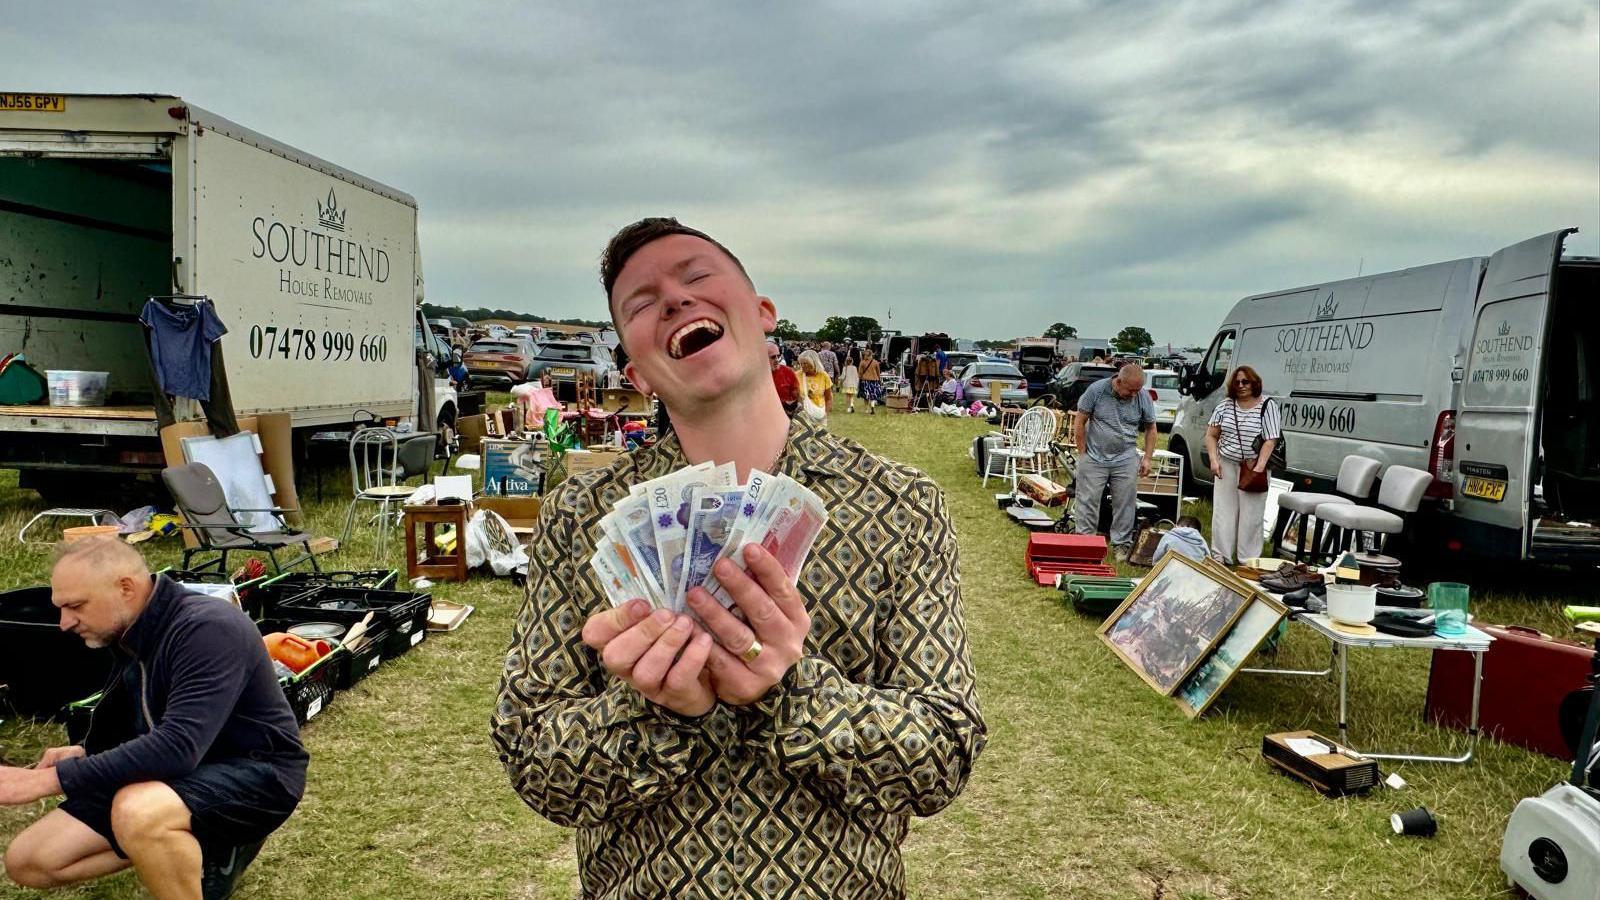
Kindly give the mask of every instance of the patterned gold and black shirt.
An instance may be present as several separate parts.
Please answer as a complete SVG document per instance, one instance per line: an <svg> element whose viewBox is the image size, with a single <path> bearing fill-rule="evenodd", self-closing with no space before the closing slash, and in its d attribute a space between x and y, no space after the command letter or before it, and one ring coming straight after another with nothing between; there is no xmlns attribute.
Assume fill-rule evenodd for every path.
<svg viewBox="0 0 1600 900"><path fill-rule="evenodd" d="M527 596L515 627L492 724L493 736L516 790L533 809L557 824L577 827L582 894L595 898L722 897L899 897L905 893L900 849L910 815L934 815L960 793L987 738L975 692L960 598L958 550L942 493L927 476L797 420L776 469L810 487L831 513L798 583L813 619L805 656L764 700L748 707L718 706L694 721L657 706L606 672L597 653L580 641L583 622L608 604L585 564L600 534L599 519L636 484L687 465L675 437L625 457L610 468L572 477L547 498L531 548Z"/></svg>

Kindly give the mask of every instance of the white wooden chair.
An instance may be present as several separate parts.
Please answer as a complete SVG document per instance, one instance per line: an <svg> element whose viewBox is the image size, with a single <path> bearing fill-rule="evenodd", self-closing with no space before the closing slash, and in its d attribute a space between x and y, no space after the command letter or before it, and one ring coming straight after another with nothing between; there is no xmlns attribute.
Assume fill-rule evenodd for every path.
<svg viewBox="0 0 1600 900"><path fill-rule="evenodd" d="M994 460L1004 460L1004 469L1000 476L1009 479L1013 494L1017 491L1019 469L1025 468L1032 473L1042 473L1044 464L1040 460L1050 453L1050 440L1054 433L1055 421L1049 410L1041 407L1031 407L1020 417L1015 428L1008 430L1006 443L991 450L988 454L983 481L986 487L988 477L993 474Z"/></svg>

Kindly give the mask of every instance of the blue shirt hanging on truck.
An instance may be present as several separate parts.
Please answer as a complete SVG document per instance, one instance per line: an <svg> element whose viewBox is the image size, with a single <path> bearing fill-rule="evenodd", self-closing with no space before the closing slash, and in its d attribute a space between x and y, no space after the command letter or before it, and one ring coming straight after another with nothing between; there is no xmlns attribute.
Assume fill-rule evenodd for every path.
<svg viewBox="0 0 1600 900"><path fill-rule="evenodd" d="M152 362L162 391L168 395L210 401L212 357L212 346L228 331L207 299L199 298L190 303L177 302L169 303L157 298L150 298L138 318L149 331L149 343Z"/></svg>

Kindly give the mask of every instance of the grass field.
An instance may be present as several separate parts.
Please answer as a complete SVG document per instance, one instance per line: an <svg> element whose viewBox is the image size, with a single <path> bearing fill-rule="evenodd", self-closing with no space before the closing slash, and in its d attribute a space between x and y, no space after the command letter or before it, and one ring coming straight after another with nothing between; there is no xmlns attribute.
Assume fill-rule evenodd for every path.
<svg viewBox="0 0 1600 900"><path fill-rule="evenodd" d="M835 415L831 426L885 455L920 466L945 487L961 544L963 594L990 741L963 796L940 816L914 822L905 850L910 894L921 897L1114 897L1118 898L1483 897L1504 893L1496 859L1505 819L1518 798L1540 792L1564 775L1562 763L1486 740L1469 766L1407 765L1400 770L1412 786L1399 793L1382 788L1365 798L1331 800L1271 771L1258 755L1262 734L1291 728L1334 729L1337 694L1332 680L1241 675L1205 717L1191 722L1112 656L1094 636L1095 623L1064 607L1057 592L1035 586L1022 569L1025 532L1007 520L979 484L965 450L979 423L928 417ZM496 898L566 897L577 892L573 835L538 818L512 794L487 738L487 721L519 594L509 581L481 578L436 589L439 596L474 603L478 612L456 633L437 636L336 699L304 732L312 757L307 797L294 817L267 845L240 885L239 897ZM1420 722L1429 658L1413 652L1369 652L1352 655L1353 740L1446 749L1458 736ZM1472 573L1474 614L1483 621L1513 621L1564 634L1559 612L1570 573L1539 574L1533 597L1494 589L1492 573ZM40 502L8 475L0 483L0 589L40 583L47 577L47 548L20 547L13 536ZM0 752L9 764L26 764L63 737L58 727L8 720L0 728ZM335 534L344 514L339 471L324 472L325 502L306 502L313 531ZM1433 840L1394 837L1388 826L1390 812L1426 804L1442 822ZM1272 663L1321 669L1327 644L1297 627ZM60 896L110 898L141 896L136 880L127 873ZM376 563L370 530L331 563L339 568L367 568ZM8 839L48 808L0 809L0 839ZM153 565L176 562L175 541L147 545ZM392 545L386 565L399 566L402 552Z"/></svg>

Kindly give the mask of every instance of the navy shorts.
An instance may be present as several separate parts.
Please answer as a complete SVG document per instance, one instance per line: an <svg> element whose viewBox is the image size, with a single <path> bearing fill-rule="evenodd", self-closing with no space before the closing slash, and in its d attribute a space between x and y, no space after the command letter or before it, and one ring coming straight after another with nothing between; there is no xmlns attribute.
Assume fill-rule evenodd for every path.
<svg viewBox="0 0 1600 900"><path fill-rule="evenodd" d="M269 763L251 759L236 759L202 764L188 775L166 781L190 811L192 833L201 845L203 854L208 859L219 853L226 854L231 848L263 840L288 819L298 803L298 796L284 787L275 767ZM127 858L115 838L111 824L112 794L79 794L65 799L58 807L83 823L106 839L117 856Z"/></svg>

